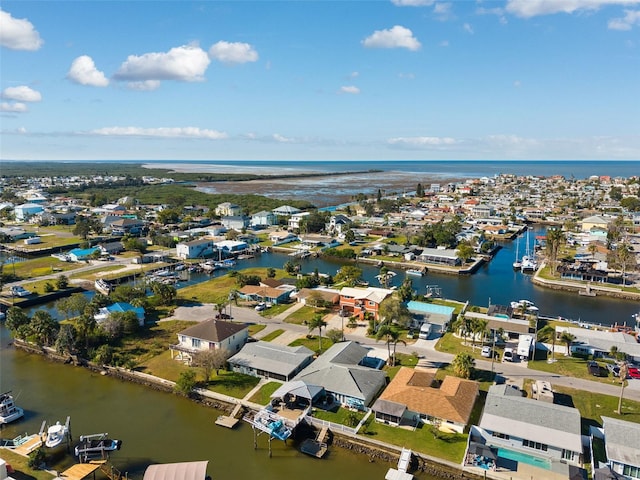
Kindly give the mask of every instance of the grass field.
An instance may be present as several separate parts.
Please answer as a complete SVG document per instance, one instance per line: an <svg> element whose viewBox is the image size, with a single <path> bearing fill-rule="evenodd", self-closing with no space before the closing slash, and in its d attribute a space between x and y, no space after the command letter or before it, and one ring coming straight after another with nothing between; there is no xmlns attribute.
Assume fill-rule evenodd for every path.
<svg viewBox="0 0 640 480"><path fill-rule="evenodd" d="M270 381L263 385L255 394L251 396L249 400L255 403L262 405L266 405L271 401L271 396L282 384L278 382Z"/></svg>
<svg viewBox="0 0 640 480"><path fill-rule="evenodd" d="M261 338L262 341L269 342L276 338L284 333L284 329L277 329L267 334L267 335Z"/></svg>

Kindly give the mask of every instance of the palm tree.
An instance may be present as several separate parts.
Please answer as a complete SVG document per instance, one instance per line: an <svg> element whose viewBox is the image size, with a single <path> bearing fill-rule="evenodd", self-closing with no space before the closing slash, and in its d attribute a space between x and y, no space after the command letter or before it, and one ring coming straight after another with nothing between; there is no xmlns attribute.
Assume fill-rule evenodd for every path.
<svg viewBox="0 0 640 480"><path fill-rule="evenodd" d="M459 377L467 379L471 378L472 373L474 368L475 362L474 358L468 353L458 353L452 362L452 366L456 375Z"/></svg>
<svg viewBox="0 0 640 480"><path fill-rule="evenodd" d="M380 326L376 335L376 341L385 338L388 349L388 354L389 362L391 366L395 366L396 351L396 347L398 343L402 343L406 345L405 341L400 338L402 334L400 330L387 324ZM393 345L393 355L391 349L391 345Z"/></svg>
<svg viewBox="0 0 640 480"><path fill-rule="evenodd" d="M561 341L566 344L567 348L567 352L566 355L571 357L571 353L570 348L572 344L572 342L576 340L576 337L572 334L568 332L563 332L560 338Z"/></svg>
<svg viewBox="0 0 640 480"><path fill-rule="evenodd" d="M487 320L479 319L475 318L471 320L470 327L472 335L472 349L475 350L475 341L480 334L483 340L487 329L488 324Z"/></svg>
<svg viewBox="0 0 640 480"><path fill-rule="evenodd" d="M322 350L322 328L328 324L323 320L322 314L316 314L308 323L309 332L311 332L317 328L319 332L319 352L323 351Z"/></svg>
<svg viewBox="0 0 640 480"><path fill-rule="evenodd" d="M565 241L565 237L561 229L558 228L548 229L546 236L546 244L547 252L550 264L551 274L554 277L556 273L555 264L557 260L558 255L561 244Z"/></svg>

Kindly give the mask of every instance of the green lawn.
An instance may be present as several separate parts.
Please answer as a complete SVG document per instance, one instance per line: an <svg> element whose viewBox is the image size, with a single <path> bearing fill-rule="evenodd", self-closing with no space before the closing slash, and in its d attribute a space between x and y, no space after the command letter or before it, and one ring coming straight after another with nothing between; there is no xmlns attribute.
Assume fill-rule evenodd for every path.
<svg viewBox="0 0 640 480"><path fill-rule="evenodd" d="M302 345L317 353L321 353L327 350L333 343L327 337L322 337L322 347L320 352L319 347L319 341L317 336L307 335L306 337L300 338L290 343L289 346L298 346Z"/></svg>
<svg viewBox="0 0 640 480"><path fill-rule="evenodd" d="M207 389L219 393L231 396L237 398L242 398L250 392L259 382L259 378L252 376L234 372L222 371L221 369L218 375L213 375L211 380L208 382Z"/></svg>
<svg viewBox="0 0 640 480"><path fill-rule="evenodd" d="M250 324L248 328L248 332L250 337L254 336L265 328L266 328L266 325L262 324Z"/></svg>
<svg viewBox="0 0 640 480"><path fill-rule="evenodd" d="M284 333L284 329L277 329L267 334L261 338L262 341L269 342L278 337L279 336Z"/></svg>
<svg viewBox="0 0 640 480"><path fill-rule="evenodd" d="M364 412L358 411L352 411L346 408L339 407L336 411L328 411L320 409L313 409L313 417L324 420L334 423L343 425L354 428L364 417Z"/></svg>
<svg viewBox="0 0 640 480"><path fill-rule="evenodd" d="M27 260L20 262L4 265L4 272L8 274L14 274L18 279L23 280L32 278L36 278L43 275L48 275L65 272L79 268L82 264L68 262L64 262L51 256Z"/></svg>
<svg viewBox="0 0 640 480"><path fill-rule="evenodd" d="M582 419L582 433L586 435L590 425L602 426L602 416L610 417L636 423L640 423L640 402L637 402L623 398L622 407L622 415L618 415L616 412L619 400L619 396L612 396L597 394L589 391L579 390L553 385L553 389L556 394L556 402L575 407L580 411Z"/></svg>
<svg viewBox="0 0 640 480"><path fill-rule="evenodd" d="M588 360L577 357L571 357L555 354L555 362L549 363L545 360L530 361L528 364L530 369L542 371L571 377L587 379L604 383L610 384L614 383L618 385L620 380L607 372L607 376L597 377L589 374L587 367ZM604 361L597 361L602 367L606 366ZM605 369L601 367L602 374L604 375Z"/></svg>
<svg viewBox="0 0 640 480"><path fill-rule="evenodd" d="M272 394L282 385L280 382L270 381L262 386L255 394L250 397L249 401L262 405L266 405L270 402Z"/></svg>
<svg viewBox="0 0 640 480"><path fill-rule="evenodd" d="M325 309L319 309L305 305L305 306L297 310L286 317L285 322L290 323L302 325L303 323L311 321L316 314L320 314L324 315L329 312Z"/></svg>
<svg viewBox="0 0 640 480"><path fill-rule="evenodd" d="M467 443L467 435L438 432L436 438L432 428L428 425L422 425L415 430L389 426L375 422L371 416L364 427L360 431L360 435L407 448L419 452L457 463L461 463Z"/></svg>
<svg viewBox="0 0 640 480"><path fill-rule="evenodd" d="M0 457L13 467L16 472L9 475L16 480L51 480L56 476L44 470L34 470L28 467L28 458L11 451L12 450L4 449L0 449Z"/></svg>

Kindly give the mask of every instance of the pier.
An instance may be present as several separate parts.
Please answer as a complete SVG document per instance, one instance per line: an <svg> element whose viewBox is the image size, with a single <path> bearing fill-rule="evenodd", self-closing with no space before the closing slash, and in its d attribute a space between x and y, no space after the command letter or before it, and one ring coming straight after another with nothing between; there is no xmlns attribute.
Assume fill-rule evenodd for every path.
<svg viewBox="0 0 640 480"><path fill-rule="evenodd" d="M318 458L322 458L326 453L328 451L328 447L326 442L329 432L328 427L324 426L317 435L315 439L307 439L303 441L300 447L301 452Z"/></svg>
<svg viewBox="0 0 640 480"><path fill-rule="evenodd" d="M230 415L226 416L227 415L221 415L216 419L215 424L231 429L233 429L239 422L242 415L243 406L241 404L237 404L232 411Z"/></svg>
<svg viewBox="0 0 640 480"><path fill-rule="evenodd" d="M388 470L385 476L385 480L409 480L413 479L413 475L407 472L411 461L412 451L403 447L398 462L397 469L391 468Z"/></svg>

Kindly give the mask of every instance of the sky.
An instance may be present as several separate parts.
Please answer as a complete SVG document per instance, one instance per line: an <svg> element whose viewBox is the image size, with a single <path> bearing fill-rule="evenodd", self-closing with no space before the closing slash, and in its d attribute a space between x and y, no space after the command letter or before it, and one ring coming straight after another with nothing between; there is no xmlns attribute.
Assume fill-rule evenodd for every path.
<svg viewBox="0 0 640 480"><path fill-rule="evenodd" d="M477 160L640 160L640 0L418 0L162 1L144 0L110 1L3 0L0 6L0 160Z"/></svg>

